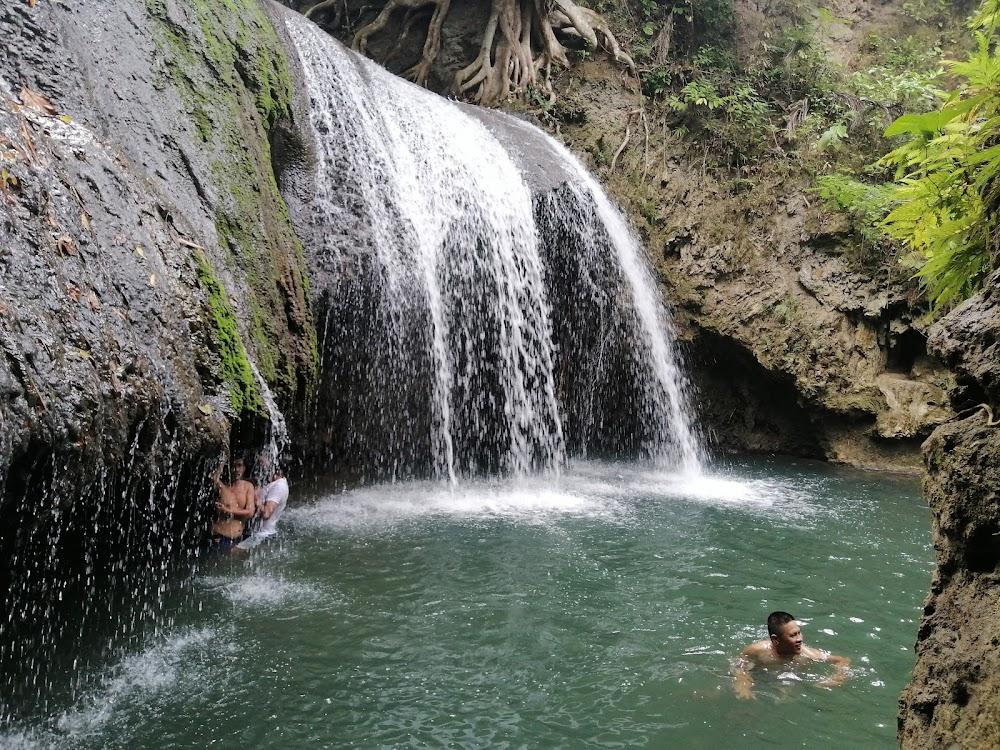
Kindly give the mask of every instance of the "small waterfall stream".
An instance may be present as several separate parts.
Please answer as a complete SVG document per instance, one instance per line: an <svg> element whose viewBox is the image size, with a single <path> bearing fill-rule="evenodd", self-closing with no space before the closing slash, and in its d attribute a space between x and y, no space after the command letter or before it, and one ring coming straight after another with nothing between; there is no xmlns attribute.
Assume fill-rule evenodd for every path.
<svg viewBox="0 0 1000 750"><path fill-rule="evenodd" d="M524 170L529 158L459 106L405 82L342 47L300 16L285 14L286 24L297 48L311 102L310 119L316 141L317 179L310 223L320 242L313 255L326 274L327 292L318 308L324 322L324 398L332 402L327 420L340 426L345 461L383 475L428 474L453 483L461 476L486 472L518 476L537 471L557 472L568 456L621 451L643 454L671 468L697 472L701 453L685 407L684 391L665 314L635 236L593 179L571 155L533 126L504 117L506 138L541 143L552 169L547 190L538 191Z"/></svg>

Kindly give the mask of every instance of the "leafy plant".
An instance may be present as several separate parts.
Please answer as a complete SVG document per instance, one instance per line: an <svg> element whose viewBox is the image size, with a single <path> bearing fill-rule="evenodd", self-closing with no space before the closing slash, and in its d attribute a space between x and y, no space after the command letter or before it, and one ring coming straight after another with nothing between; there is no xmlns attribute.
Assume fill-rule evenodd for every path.
<svg viewBox="0 0 1000 750"><path fill-rule="evenodd" d="M900 9L903 15L908 16L920 23L926 23L936 21L945 15L948 10L948 5L947 0L907 0L901 4Z"/></svg>
<svg viewBox="0 0 1000 750"><path fill-rule="evenodd" d="M1000 62L996 34L1000 21L1000 0L985 0L970 22L978 46L964 62L948 62L948 68L960 81L959 87L938 110L923 114L908 114L897 119L886 132L886 136L907 136L906 142L884 157L881 163L895 167L898 181L890 197L897 204L884 221L886 233L908 244L914 252L909 258L937 313L977 291L991 271L1000 265Z"/></svg>
<svg viewBox="0 0 1000 750"><path fill-rule="evenodd" d="M671 90L675 77L674 73L669 67L663 66L657 66L650 69L640 71L639 78L646 96L653 98L659 98Z"/></svg>
<svg viewBox="0 0 1000 750"><path fill-rule="evenodd" d="M712 82L702 79L697 79L687 84L681 91L681 100L685 105L702 106L706 107L712 111L724 103L724 99L720 96L715 86Z"/></svg>
<svg viewBox="0 0 1000 750"><path fill-rule="evenodd" d="M848 138L848 133L846 125L840 123L836 123L830 127L821 135L816 144L817 151L836 151L841 149L843 142Z"/></svg>
<svg viewBox="0 0 1000 750"><path fill-rule="evenodd" d="M819 186L815 191L823 201L846 212L853 228L870 244L880 246L884 243L885 235L883 224L891 206L889 197L894 189L893 184L873 184L860 181L850 176L839 174L821 176L817 179Z"/></svg>

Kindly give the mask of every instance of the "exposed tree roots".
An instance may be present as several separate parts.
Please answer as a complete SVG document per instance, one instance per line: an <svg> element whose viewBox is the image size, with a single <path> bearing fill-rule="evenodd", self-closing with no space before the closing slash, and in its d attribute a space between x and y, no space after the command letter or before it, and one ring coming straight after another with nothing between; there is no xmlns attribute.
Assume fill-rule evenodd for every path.
<svg viewBox="0 0 1000 750"><path fill-rule="evenodd" d="M558 38L579 40L590 50L604 49L634 75L636 67L630 56L622 49L602 16L569 0L492 0L490 14L484 29L478 54L475 60L456 74L453 86L455 93L468 96L483 105L492 106L514 95L533 90L553 101L554 97L550 81L552 64L569 68L568 52ZM397 11L405 12L402 31L390 55L395 54L418 12L433 6L421 59L403 75L421 85L426 85L429 72L441 49L441 31L452 0L387 0L378 16L354 35L352 47L365 54L369 39L383 30Z"/></svg>

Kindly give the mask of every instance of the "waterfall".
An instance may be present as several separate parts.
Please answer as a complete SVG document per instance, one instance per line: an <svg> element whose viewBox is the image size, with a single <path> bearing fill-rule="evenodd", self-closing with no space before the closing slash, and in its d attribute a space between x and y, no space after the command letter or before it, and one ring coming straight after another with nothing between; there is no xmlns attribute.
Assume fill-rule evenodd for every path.
<svg viewBox="0 0 1000 750"><path fill-rule="evenodd" d="M464 108L399 79L343 47L301 17L286 12L286 25L297 49L310 101L309 119L315 136L316 185L308 216L323 356L321 419L338 433L339 459L377 474L396 476L425 472L454 484L462 475L487 472L518 476L537 471L557 472L568 456L619 452L644 454L674 469L697 470L700 452L686 411L683 384L672 347L670 329L635 236L593 179L564 149L532 126L503 116L508 141L514 132L541 143L550 171L547 190L532 189L531 159Z"/></svg>
<svg viewBox="0 0 1000 750"><path fill-rule="evenodd" d="M261 453L268 458L271 465L280 462L283 454L290 442L287 425L284 415L279 408L274 397L273 393L255 363L250 359L250 366L252 373L260 391L263 402L268 414L268 419L266 435L266 443Z"/></svg>

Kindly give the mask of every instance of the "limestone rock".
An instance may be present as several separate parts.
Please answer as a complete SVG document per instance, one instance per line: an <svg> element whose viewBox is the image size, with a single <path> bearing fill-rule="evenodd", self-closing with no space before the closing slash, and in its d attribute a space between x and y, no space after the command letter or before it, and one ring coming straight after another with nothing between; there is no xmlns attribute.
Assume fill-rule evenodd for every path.
<svg viewBox="0 0 1000 750"><path fill-rule="evenodd" d="M979 408L963 412L965 418L939 426L923 446L928 475L924 488L932 513L934 546L938 563L916 642L916 663L911 682L900 698L899 737L902 750L929 750L948 747L976 750L1000 747L1000 711L996 700L1000 690L1000 611L996 606L1000 590L1000 426L988 426L986 411ZM1000 404L996 335L1000 324L1000 273L992 277L987 288L943 319L931 332L931 348L958 372L960 387L954 391L959 409L979 399L995 408Z"/></svg>
<svg viewBox="0 0 1000 750"><path fill-rule="evenodd" d="M933 384L891 374L883 374L876 377L876 383L885 398L887 409L879 413L876 424L879 435L884 438L907 438L925 434L928 429L943 423L952 417L953 413L948 404L946 391Z"/></svg>

